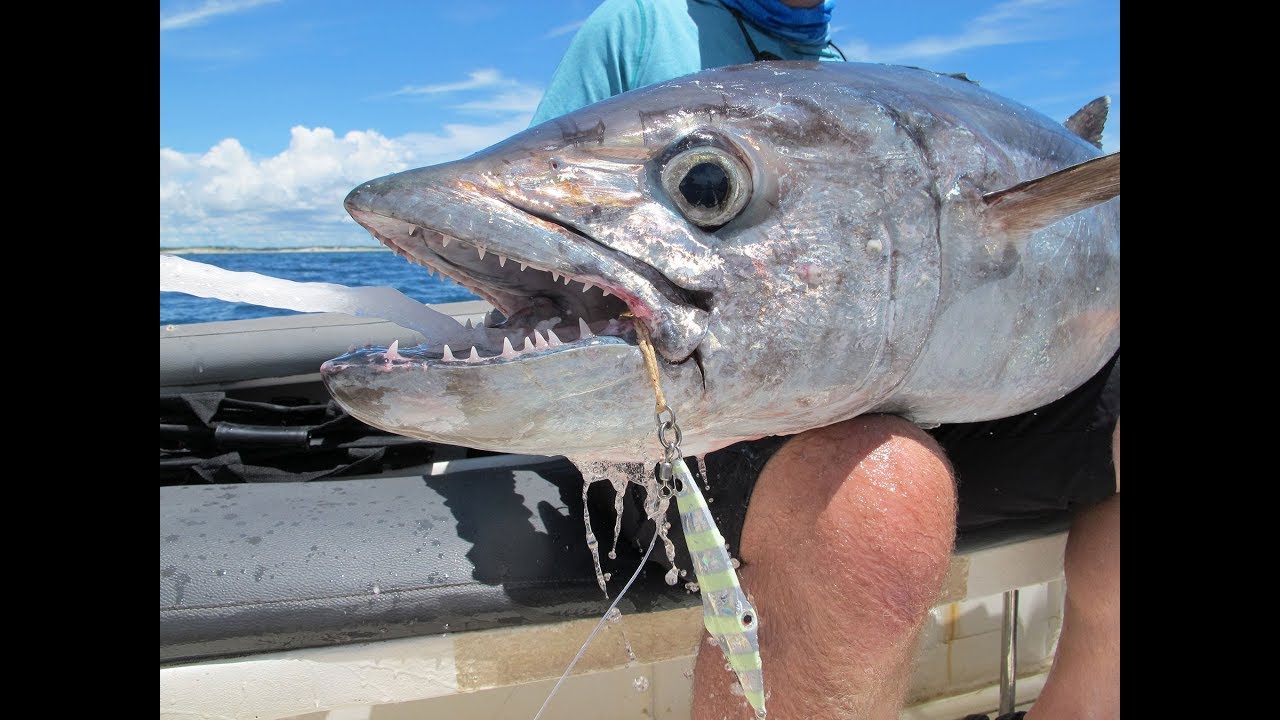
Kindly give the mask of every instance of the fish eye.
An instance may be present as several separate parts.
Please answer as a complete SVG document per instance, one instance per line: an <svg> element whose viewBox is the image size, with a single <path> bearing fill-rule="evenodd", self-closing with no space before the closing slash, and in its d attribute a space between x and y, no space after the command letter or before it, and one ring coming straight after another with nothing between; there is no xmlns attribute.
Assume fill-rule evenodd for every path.
<svg viewBox="0 0 1280 720"><path fill-rule="evenodd" d="M673 157L663 167L661 173L664 190L685 217L695 224L705 229L715 229L734 219L746 207L751 195L751 177L742 160L723 149L708 144L684 150Z"/></svg>
<svg viewBox="0 0 1280 720"><path fill-rule="evenodd" d="M740 617L741 626L745 629L750 628L754 621L752 614L748 613L743 613Z"/></svg>

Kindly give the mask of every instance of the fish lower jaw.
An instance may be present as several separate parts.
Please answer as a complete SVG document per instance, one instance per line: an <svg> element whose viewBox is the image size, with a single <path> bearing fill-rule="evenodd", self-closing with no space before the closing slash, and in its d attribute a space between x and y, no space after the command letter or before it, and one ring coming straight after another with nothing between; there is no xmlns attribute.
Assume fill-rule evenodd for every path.
<svg viewBox="0 0 1280 720"><path fill-rule="evenodd" d="M372 346L351 349L346 355L329 362L339 365L356 363L388 366L421 365L431 366L463 364L488 365L543 357L559 351L605 345L636 345L635 331L629 319L613 319L589 324L580 318L577 327L562 326L558 328L547 326L552 321L546 321L531 330L492 328L470 325L460 326L460 334L447 342L426 342L411 348L400 348L398 340L386 347Z"/></svg>

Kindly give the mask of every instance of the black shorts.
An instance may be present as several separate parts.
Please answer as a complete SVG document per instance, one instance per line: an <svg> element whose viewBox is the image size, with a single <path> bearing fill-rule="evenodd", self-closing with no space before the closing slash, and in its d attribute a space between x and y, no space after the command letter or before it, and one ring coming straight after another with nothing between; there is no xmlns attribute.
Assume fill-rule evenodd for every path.
<svg viewBox="0 0 1280 720"><path fill-rule="evenodd" d="M974 423L942 425L929 431L944 449L953 466L957 482L957 530L960 535L1005 521L1029 521L1068 515L1074 508L1094 504L1115 494L1115 474L1112 458L1112 433L1120 411L1120 351L1086 383L1059 400L1032 411L1004 419ZM767 438L736 444L706 456L712 513L730 547L737 548L754 482L769 459L790 437Z"/></svg>

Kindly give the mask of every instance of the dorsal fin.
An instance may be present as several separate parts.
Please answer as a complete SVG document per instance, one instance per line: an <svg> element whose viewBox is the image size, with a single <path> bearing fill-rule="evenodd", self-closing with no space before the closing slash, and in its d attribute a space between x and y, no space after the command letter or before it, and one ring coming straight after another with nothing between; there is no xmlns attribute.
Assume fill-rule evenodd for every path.
<svg viewBox="0 0 1280 720"><path fill-rule="evenodd" d="M1088 103L1066 120L1064 124L1071 132L1101 149L1103 128L1109 111L1110 101L1109 96L1102 96Z"/></svg>
<svg viewBox="0 0 1280 720"><path fill-rule="evenodd" d="M988 222L1010 235L1024 238L1031 233L1072 214L1108 200L1120 194L1120 153L1116 152L1075 165L1042 177L1020 183L1003 190L983 195Z"/></svg>

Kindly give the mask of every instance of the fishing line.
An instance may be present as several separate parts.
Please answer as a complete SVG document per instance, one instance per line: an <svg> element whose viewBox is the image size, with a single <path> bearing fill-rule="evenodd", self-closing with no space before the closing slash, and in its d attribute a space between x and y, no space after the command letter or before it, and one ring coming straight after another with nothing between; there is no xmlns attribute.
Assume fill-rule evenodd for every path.
<svg viewBox="0 0 1280 720"><path fill-rule="evenodd" d="M658 439L665 451L665 460L655 466L658 494L664 502L676 497L686 542L703 595L703 615L705 628L719 643L727 661L731 663L745 698L754 710L757 718L766 718L762 667L755 627L757 614L741 587L723 538L680 452L681 433L673 409L667 405L662 391L656 354L646 328L641 322L634 322L637 339L656 398L655 417L658 427ZM534 718L539 720L555 694L636 579L651 553L660 530L661 515L653 518L655 530L640 565L588 637L553 688ZM706 594L713 585L720 590L718 600L709 600ZM663 420L663 413L669 414L669 419ZM624 317L635 317L629 311ZM731 655L730 647L738 648Z"/></svg>
<svg viewBox="0 0 1280 720"><path fill-rule="evenodd" d="M533 720L539 720L553 697L567 678L576 664L581 658L596 635L610 616L616 606L637 578L647 562L658 537L657 523L655 519L655 530L648 547L636 570L590 634L551 691Z"/></svg>
<svg viewBox="0 0 1280 720"><path fill-rule="evenodd" d="M659 416L668 408L661 388L659 371L655 353L646 328L637 318L633 324L637 337L637 341L645 361L647 373L656 395L655 412ZM628 311L623 313L620 317L636 317Z"/></svg>
<svg viewBox="0 0 1280 720"><path fill-rule="evenodd" d="M650 556L659 534L659 518L652 518L655 529L644 555L634 573L606 611L568 666L551 691L533 720L539 720L550 702L603 625L609 618L614 609L637 578ZM637 320L634 324L636 330L649 377L656 394L656 413L661 414L667 407L661 388L656 357L644 326ZM621 316L635 318L632 313L626 312Z"/></svg>
<svg viewBox="0 0 1280 720"><path fill-rule="evenodd" d="M656 395L655 419L658 427L658 439L665 452L665 460L656 464L655 471L659 492L666 500L675 495L685 542L702 595L704 627L719 644L726 659L738 678L738 686L759 719L766 718L764 679L756 629L758 614L742 588L723 537L680 451L682 435L673 409L666 404L661 388L656 355L646 328L638 321L635 325L639 345ZM716 590L714 599L707 593ZM663 420L664 411L669 417Z"/></svg>

